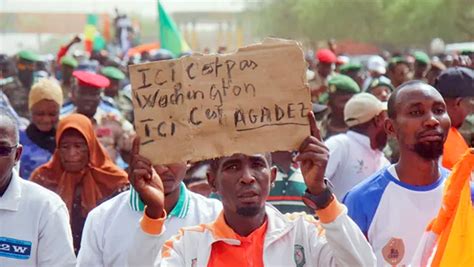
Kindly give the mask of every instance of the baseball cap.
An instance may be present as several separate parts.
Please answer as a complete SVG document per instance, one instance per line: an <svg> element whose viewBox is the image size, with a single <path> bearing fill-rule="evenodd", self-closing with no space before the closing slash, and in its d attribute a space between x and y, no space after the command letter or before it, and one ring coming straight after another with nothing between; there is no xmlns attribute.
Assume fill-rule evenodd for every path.
<svg viewBox="0 0 474 267"><path fill-rule="evenodd" d="M382 57L378 56L373 56L369 58L367 65L368 70L371 71L375 71L381 74L385 74L386 72L386 63L384 59Z"/></svg>
<svg viewBox="0 0 474 267"><path fill-rule="evenodd" d="M364 123L369 121L373 118L381 113L382 111L387 110L387 103L379 100L371 94L367 93L360 93L353 96L346 104L344 110L344 119L346 124L350 127Z"/></svg>
<svg viewBox="0 0 474 267"><path fill-rule="evenodd" d="M440 93L444 97L470 97L474 96L474 71L470 69L463 67L453 67L442 71L438 77L435 82L435 87Z"/></svg>

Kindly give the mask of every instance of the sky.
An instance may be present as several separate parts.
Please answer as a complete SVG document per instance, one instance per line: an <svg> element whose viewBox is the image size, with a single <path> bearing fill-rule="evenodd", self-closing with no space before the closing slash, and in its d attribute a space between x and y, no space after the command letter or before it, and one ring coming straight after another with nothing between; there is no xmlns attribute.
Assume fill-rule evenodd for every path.
<svg viewBox="0 0 474 267"><path fill-rule="evenodd" d="M0 12L28 12L49 13L53 12L64 13L113 13L116 6L121 10L127 11L127 13L136 13L145 16L156 16L156 0L0 0ZM258 0L160 0L167 11L171 13L179 11L184 12L192 11L199 12L209 11L236 12L241 11L247 2L261 2Z"/></svg>

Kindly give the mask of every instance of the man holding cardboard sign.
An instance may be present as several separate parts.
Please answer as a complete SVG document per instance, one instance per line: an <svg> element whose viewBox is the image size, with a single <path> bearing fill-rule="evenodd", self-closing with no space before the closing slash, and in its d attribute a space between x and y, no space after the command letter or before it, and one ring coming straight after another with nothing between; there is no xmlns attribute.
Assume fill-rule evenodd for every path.
<svg viewBox="0 0 474 267"><path fill-rule="evenodd" d="M257 120L251 125L239 126L236 114L242 109L243 118L258 106L286 106L285 114L293 113L293 109L288 107L293 103L306 105L309 100L309 93L304 81L304 68L298 68L298 63L303 64L303 53L295 42L281 41L271 41L243 49L231 56L237 58L249 55L248 59L260 66L264 65L266 58L273 52L284 49L283 57L273 61L274 67L267 66L260 70L262 80L254 79L255 96L264 96L259 103L253 103L249 97L243 100L230 97L221 103L222 112L215 122L205 122L214 131L204 128L193 128L185 126L186 120L171 120L176 125L171 138L187 137L198 141L190 144L201 150L192 150L190 155L180 155L174 150L164 149L160 146L155 147L155 151L164 151L162 156L157 155L149 158L161 162L169 162L165 157L183 157L195 160L205 157L219 158L213 160L208 176L210 185L222 196L223 212L214 222L180 230L180 234L165 243L160 253L135 253L145 248L154 247L165 230L163 226L165 220L163 183L148 161L142 158L148 156L147 145L151 147L160 142L165 148L168 135L158 139L143 124L146 141L141 140L141 146L136 140L134 159L131 164L130 180L146 205L141 222L141 230L136 233L134 243L129 252L129 262L142 265L181 266L282 266L294 265L298 266L331 265L370 266L375 265L375 257L370 246L357 226L346 214L346 208L336 200L323 178L329 154L320 137L313 113L308 111L292 116L281 117L279 122L274 119L278 109L266 111L265 117L272 120ZM270 187L276 176L276 168L272 167L270 154L256 154L260 151L298 148L299 154L296 159L301 162L301 169L308 189L304 197L306 204L317 211L320 222L315 221L311 216L300 214L286 217L266 202ZM273 76L275 68L280 75L289 72L286 68L298 69L292 75L285 78ZM206 87L207 83L189 83L190 88ZM204 134L210 134L224 139L206 140ZM187 127L188 132L180 136L178 126ZM153 69L157 66L145 65L133 69ZM176 71L172 76L177 80L185 74ZM139 88L135 87L135 97L141 97ZM198 61L206 62L211 56L201 57ZM205 100L193 107L206 106ZM146 114L154 121L157 114ZM146 73L142 78L145 85L148 80ZM283 68L279 59L289 64ZM167 62L175 67L180 62ZM234 76L235 82L246 83ZM155 101L153 95L147 106ZM144 109L140 104L136 110ZM182 114L174 114L177 119ZM265 82L272 83L269 88ZM204 144L214 147L208 149ZM294 132L290 137L290 129ZM145 120L143 116L138 121ZM281 98L280 92L286 99Z"/></svg>

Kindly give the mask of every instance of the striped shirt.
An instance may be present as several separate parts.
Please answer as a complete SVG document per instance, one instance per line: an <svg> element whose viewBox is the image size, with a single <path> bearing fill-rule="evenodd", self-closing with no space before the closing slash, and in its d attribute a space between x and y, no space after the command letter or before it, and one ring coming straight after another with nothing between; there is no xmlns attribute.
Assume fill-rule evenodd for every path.
<svg viewBox="0 0 474 267"><path fill-rule="evenodd" d="M299 167L296 163L292 166L290 166L290 171L287 173L283 172L279 167L278 169L277 176L275 180L274 185L267 200L267 202L271 204L277 208L281 213L305 212L309 214L313 214L315 213L302 202L302 197L305 193L306 187L303 176Z"/></svg>

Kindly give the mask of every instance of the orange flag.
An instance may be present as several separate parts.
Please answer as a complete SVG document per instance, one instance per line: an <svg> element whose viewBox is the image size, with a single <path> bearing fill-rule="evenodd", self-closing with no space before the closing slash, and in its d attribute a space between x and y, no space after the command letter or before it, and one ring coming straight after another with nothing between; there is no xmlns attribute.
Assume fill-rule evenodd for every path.
<svg viewBox="0 0 474 267"><path fill-rule="evenodd" d="M421 265L426 265L426 258L430 258L431 266L474 266L474 211L471 196L470 178L471 174L474 169L474 149L467 150L460 161L455 165L451 174L446 182L443 198L442 206L437 216L428 227L428 231L435 234L436 238L435 242L430 244L436 248L427 248L425 243L424 252L428 251L431 255L424 255L425 261ZM430 252L434 250L434 255Z"/></svg>

